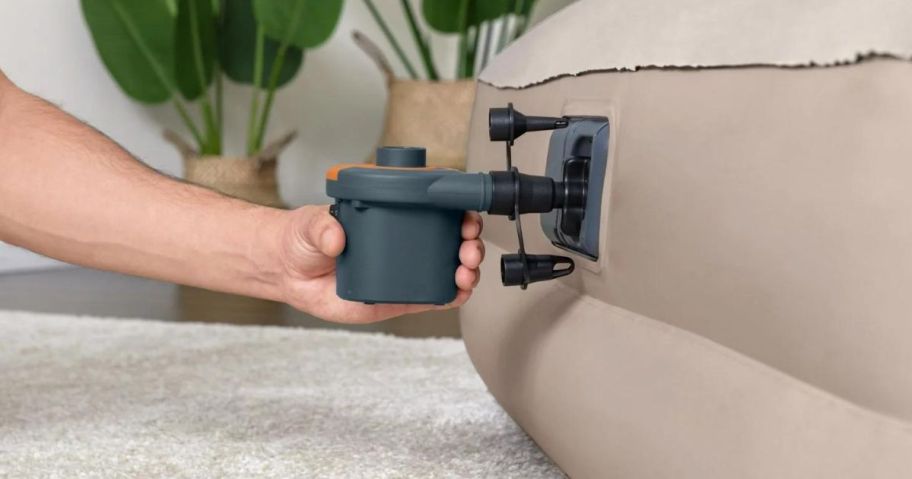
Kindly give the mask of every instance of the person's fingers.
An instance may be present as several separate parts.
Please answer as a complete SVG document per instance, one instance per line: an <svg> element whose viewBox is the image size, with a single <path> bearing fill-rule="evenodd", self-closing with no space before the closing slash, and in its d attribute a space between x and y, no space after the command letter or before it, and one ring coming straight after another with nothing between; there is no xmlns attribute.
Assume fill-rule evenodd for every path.
<svg viewBox="0 0 912 479"><path fill-rule="evenodd" d="M465 290L459 289L456 298L450 303L446 305L436 307L436 309L448 309L455 308L461 306L466 303L471 296L472 292L469 290Z"/></svg>
<svg viewBox="0 0 912 479"><path fill-rule="evenodd" d="M343 250L345 246L345 235L340 223L330 214L327 207L321 206L309 206L301 209L308 208L307 214L302 219L299 232L312 248L326 256L333 257L338 256Z"/></svg>
<svg viewBox="0 0 912 479"><path fill-rule="evenodd" d="M483 242L480 240L474 239L476 240L468 240L463 242L459 251L459 258L461 263L471 269L477 269L484 258L485 250Z"/></svg>
<svg viewBox="0 0 912 479"><path fill-rule="evenodd" d="M477 239L481 234L483 227L483 221L481 215L477 212L471 211L467 211L464 217L462 228L462 238L465 240L470 240Z"/></svg>
<svg viewBox="0 0 912 479"><path fill-rule="evenodd" d="M457 287L461 290L471 290L476 285L478 277L478 270L469 268L464 265L460 265L457 269L455 275L455 280Z"/></svg>

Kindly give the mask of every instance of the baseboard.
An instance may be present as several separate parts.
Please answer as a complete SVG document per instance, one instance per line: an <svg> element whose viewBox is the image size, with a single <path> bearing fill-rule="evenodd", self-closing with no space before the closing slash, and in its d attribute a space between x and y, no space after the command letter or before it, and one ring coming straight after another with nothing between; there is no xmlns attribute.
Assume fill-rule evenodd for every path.
<svg viewBox="0 0 912 479"><path fill-rule="evenodd" d="M51 269L70 266L68 264L33 253L23 249L0 243L0 274L28 271Z"/></svg>

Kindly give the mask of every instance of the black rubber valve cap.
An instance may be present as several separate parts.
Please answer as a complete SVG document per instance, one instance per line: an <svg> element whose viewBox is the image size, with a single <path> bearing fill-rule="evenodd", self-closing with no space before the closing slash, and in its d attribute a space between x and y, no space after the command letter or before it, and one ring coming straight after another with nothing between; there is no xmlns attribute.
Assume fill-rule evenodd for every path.
<svg viewBox="0 0 912 479"><path fill-rule="evenodd" d="M510 141L515 139L514 132L514 111L511 104L509 108L489 108L489 139L492 141Z"/></svg>
<svg viewBox="0 0 912 479"><path fill-rule="evenodd" d="M504 286L523 286L527 284L559 278L571 274L575 267L573 260L568 257L552 255L526 255L528 270L528 278L524 278L521 254L507 254L501 256L501 278Z"/></svg>

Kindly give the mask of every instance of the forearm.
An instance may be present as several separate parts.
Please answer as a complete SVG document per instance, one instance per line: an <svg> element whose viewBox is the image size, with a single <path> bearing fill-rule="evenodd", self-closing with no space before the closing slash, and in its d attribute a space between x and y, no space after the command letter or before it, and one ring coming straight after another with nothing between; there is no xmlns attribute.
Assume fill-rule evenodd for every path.
<svg viewBox="0 0 912 479"><path fill-rule="evenodd" d="M0 240L68 262L264 298L283 299L275 284L282 265L276 264L278 239L289 218L285 211L256 206L163 176L141 164L108 138L45 102L13 87L0 75Z"/></svg>

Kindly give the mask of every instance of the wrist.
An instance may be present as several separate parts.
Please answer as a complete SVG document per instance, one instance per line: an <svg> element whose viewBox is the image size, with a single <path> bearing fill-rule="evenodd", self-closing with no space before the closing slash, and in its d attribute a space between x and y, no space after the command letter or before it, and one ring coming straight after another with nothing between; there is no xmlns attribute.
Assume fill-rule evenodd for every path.
<svg viewBox="0 0 912 479"><path fill-rule="evenodd" d="M284 302L284 283L286 275L286 270L283 258L283 239L289 229L292 217L291 211L265 207L258 207L253 213L255 217L251 241L246 254L250 268L249 279L249 295L271 300Z"/></svg>

